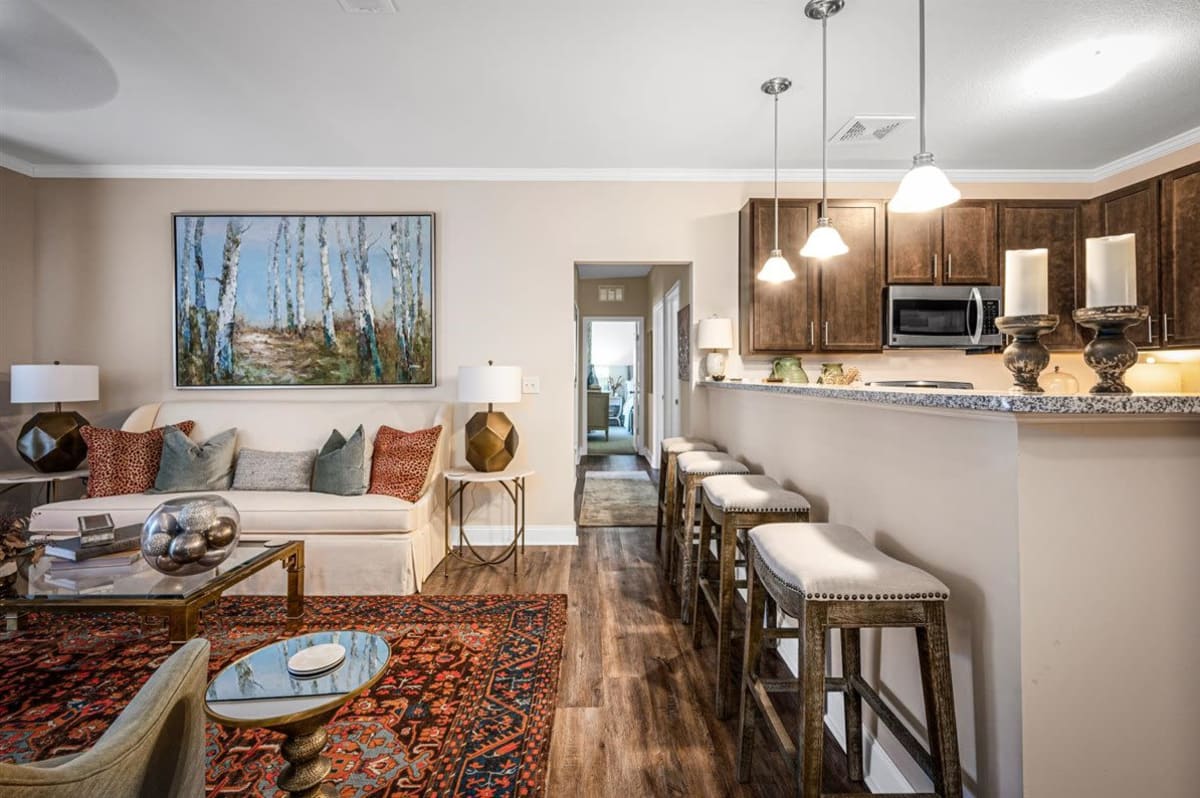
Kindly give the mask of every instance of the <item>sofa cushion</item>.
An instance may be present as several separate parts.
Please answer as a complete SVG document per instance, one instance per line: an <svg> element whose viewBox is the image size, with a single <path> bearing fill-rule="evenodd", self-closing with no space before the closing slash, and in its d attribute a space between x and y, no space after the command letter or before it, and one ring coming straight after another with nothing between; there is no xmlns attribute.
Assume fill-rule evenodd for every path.
<svg viewBox="0 0 1200 798"><path fill-rule="evenodd" d="M215 435L202 445L197 444L178 428L169 428L164 435L161 463L154 485L150 492L161 493L191 491L224 490L230 487L236 443L237 429L230 429Z"/></svg>
<svg viewBox="0 0 1200 798"><path fill-rule="evenodd" d="M316 450L284 452L272 452L243 448L238 454L238 460L232 488L239 491L309 491L312 483L313 467L317 454Z"/></svg>
<svg viewBox="0 0 1200 798"><path fill-rule="evenodd" d="M274 491L219 491L214 493L231 502L237 509L241 518L243 536L256 533L343 533L407 532L428 521L429 507L382 495L340 496L308 492ZM34 510L30 524L31 530L38 533L57 532L77 534L77 517L86 514L110 513L116 526L143 523L153 509L164 500L164 496L151 494L127 494L100 498L66 501L43 505ZM177 494L173 499L189 494Z"/></svg>
<svg viewBox="0 0 1200 798"><path fill-rule="evenodd" d="M365 428L360 424L350 438L346 439L337 429L333 430L317 457L313 475L312 489L317 492L347 496L364 494L367 489L365 469Z"/></svg>
<svg viewBox="0 0 1200 798"><path fill-rule="evenodd" d="M166 427L158 427L145 432L127 432L120 430L99 428L88 425L81 428L81 433L87 445L90 474L88 482L88 497L92 498L145 492L153 487L159 470ZM172 424L186 435L191 433L195 422L187 420Z"/></svg>
<svg viewBox="0 0 1200 798"><path fill-rule="evenodd" d="M379 494L397 497L409 501L415 501L420 495L428 479L430 465L441 435L441 425L409 433L383 425L377 432L372 463L370 494Z"/></svg>

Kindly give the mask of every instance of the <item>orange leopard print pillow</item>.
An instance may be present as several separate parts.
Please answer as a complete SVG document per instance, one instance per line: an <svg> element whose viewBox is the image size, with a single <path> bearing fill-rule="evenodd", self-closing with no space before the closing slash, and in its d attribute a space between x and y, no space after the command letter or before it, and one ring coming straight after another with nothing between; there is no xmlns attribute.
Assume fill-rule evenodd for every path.
<svg viewBox="0 0 1200 798"><path fill-rule="evenodd" d="M83 426L81 432L87 446L90 472L87 496L92 498L145 492L153 487L160 465L165 431L170 427L156 428L146 432L134 433L120 430ZM193 430L195 422L190 420L173 425L187 435Z"/></svg>
<svg viewBox="0 0 1200 798"><path fill-rule="evenodd" d="M391 496L414 503L420 496L443 427L439 425L428 429L408 433L385 426L379 427L374 444L369 493Z"/></svg>

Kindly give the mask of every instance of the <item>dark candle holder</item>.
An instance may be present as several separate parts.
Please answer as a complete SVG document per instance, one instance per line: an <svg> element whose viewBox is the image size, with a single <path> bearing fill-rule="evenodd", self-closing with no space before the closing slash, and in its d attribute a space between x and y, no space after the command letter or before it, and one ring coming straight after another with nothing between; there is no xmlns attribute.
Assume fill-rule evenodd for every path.
<svg viewBox="0 0 1200 798"><path fill-rule="evenodd" d="M1124 383L1123 374L1138 361L1138 347L1127 337L1126 330L1145 321L1150 313L1147 306L1120 305L1116 306L1081 308L1073 312L1074 321L1097 332L1095 338L1084 347L1083 356L1086 365L1096 373L1100 380L1089 390L1093 394L1132 394L1133 390Z"/></svg>
<svg viewBox="0 0 1200 798"><path fill-rule="evenodd" d="M1003 352L1003 363L1014 376L1014 384L1009 390L1013 393L1044 393L1038 382L1038 377L1050 363L1050 352L1039 339L1044 335L1054 330L1059 322L1059 316L1052 314L1037 314L1033 315L1003 316L994 319L998 329L1015 338Z"/></svg>

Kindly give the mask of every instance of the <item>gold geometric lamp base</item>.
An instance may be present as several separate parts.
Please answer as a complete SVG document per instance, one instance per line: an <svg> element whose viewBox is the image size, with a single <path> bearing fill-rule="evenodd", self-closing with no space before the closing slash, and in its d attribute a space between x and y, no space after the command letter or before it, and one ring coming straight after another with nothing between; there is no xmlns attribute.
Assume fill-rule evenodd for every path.
<svg viewBox="0 0 1200 798"><path fill-rule="evenodd" d="M505 413L488 410L477 412L465 425L466 447L466 460L476 471L489 473L503 471L511 463L518 448L519 437L514 425Z"/></svg>

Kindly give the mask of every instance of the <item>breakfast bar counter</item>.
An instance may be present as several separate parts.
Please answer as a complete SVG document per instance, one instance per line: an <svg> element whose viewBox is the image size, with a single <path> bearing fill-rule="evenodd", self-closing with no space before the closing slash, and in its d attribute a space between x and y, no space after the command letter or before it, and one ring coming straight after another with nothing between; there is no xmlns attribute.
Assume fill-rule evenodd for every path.
<svg viewBox="0 0 1200 798"><path fill-rule="evenodd" d="M967 794L978 796L1185 794L1194 786L1192 739L1200 708L1200 639L1194 623L1200 612L1200 515L1194 499L1200 484L1200 395L1022 396L994 392L704 382L693 401L693 434L711 439L745 463L810 498L813 520L837 522L856 527L882 551L933 573L950 587L949 634L961 753ZM913 634L902 629L863 635L863 672L923 739L925 722ZM870 745L868 784L876 793L928 789L928 780L881 726ZM840 701L831 696L827 723L839 740L843 734ZM1103 764L1132 762L1139 767L1108 769ZM1104 734L1077 735L1079 728L1104 729Z"/></svg>

